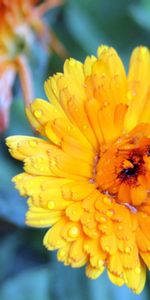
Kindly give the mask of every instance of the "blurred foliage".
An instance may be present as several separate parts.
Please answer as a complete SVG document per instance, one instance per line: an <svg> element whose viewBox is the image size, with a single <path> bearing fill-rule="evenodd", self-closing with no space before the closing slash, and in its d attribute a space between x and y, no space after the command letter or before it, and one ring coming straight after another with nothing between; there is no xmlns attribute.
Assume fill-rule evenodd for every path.
<svg viewBox="0 0 150 300"><path fill-rule="evenodd" d="M26 119L19 85L17 81L14 90L14 98L11 110L10 119L10 124L7 132L0 136L0 215L1 219L0 234L1 247L0 256L0 300L70 300L101 300L137 299L136 295L132 293L125 287L119 288L112 285L104 274L97 280L93 281L89 280L85 277L83 269L75 270L57 263L55 254L49 254L42 245L43 230L37 230L26 228L24 221L26 208L26 200L20 197L11 182L12 177L21 171L21 164L11 158L5 145L5 137L10 135L19 134L32 135L33 133ZM109 1L103 0L68 0L62 8L54 9L46 15L46 22L52 26L54 31L66 48L69 55L82 61L87 54L95 54L99 44L104 44L113 45L118 51L127 66L131 49L138 45L143 44L150 47L150 0L144 0L139 1L129 0L113 0ZM55 72L62 71L63 65L63 60L54 53L47 54L39 44L35 43L32 48L32 52L28 54L33 74L35 89L35 97L44 97L43 84L44 80ZM137 298L143 300L148 300L150 296L150 286L149 280L144 292Z"/></svg>

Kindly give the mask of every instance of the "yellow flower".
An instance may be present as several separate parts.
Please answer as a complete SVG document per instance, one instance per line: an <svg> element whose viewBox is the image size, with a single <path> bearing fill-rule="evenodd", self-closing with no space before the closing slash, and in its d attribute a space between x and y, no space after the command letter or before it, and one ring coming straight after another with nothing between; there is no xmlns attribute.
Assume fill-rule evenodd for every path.
<svg viewBox="0 0 150 300"><path fill-rule="evenodd" d="M28 204L29 208L26 219L27 224L36 227L51 227L47 232L44 238L44 244L48 250L58 249L57 255L58 260L74 267L80 267L86 264L86 275L93 279L97 278L106 268L110 279L113 283L120 286L125 284L137 294L141 292L145 283L146 267L150 268L150 129L150 92L149 88L150 56L149 50L144 47L138 47L133 51L130 62L128 75L126 76L123 64L114 49L102 45L98 50L98 57L87 57L83 64L73 59L66 60L64 67L64 73L58 73L49 79L45 84L45 90L50 103L38 98L27 109L27 115L31 124L46 139L22 136L15 136L7 138L7 144L13 157L24 162L24 172L13 179L22 196L29 196Z"/></svg>

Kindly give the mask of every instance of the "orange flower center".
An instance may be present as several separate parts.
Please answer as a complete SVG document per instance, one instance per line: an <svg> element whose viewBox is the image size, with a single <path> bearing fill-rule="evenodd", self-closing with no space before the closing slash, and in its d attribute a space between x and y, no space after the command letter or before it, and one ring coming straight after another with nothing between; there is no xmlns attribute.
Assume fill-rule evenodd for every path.
<svg viewBox="0 0 150 300"><path fill-rule="evenodd" d="M123 138L119 139L112 144L104 147L101 151L96 168L96 178L97 188L101 193L109 195L116 201L121 204L130 205L136 207L147 201L149 195L150 185L150 138L146 137L138 132L138 135L133 137L132 135L124 136Z"/></svg>
<svg viewBox="0 0 150 300"><path fill-rule="evenodd" d="M125 180L132 181L137 179L138 174L142 173L143 169L142 167L144 163L143 158L143 156L138 153L138 149L133 153L129 153L129 159L124 161L123 162L123 168L120 173L119 175L121 180L123 181Z"/></svg>

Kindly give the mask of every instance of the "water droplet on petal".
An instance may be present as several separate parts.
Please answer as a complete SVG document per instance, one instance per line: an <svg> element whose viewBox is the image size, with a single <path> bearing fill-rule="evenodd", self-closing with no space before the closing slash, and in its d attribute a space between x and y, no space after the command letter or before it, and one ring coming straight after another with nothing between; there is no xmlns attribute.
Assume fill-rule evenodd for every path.
<svg viewBox="0 0 150 300"><path fill-rule="evenodd" d="M50 161L50 165L51 167L55 167L57 164L56 160L54 159Z"/></svg>
<svg viewBox="0 0 150 300"><path fill-rule="evenodd" d="M120 224L118 227L119 230L122 230L123 228L122 224L121 226Z"/></svg>
<svg viewBox="0 0 150 300"><path fill-rule="evenodd" d="M132 100L133 96L131 91L129 91L128 90L127 95L128 100Z"/></svg>
<svg viewBox="0 0 150 300"><path fill-rule="evenodd" d="M91 223L91 219L89 218L87 218L86 222L87 224Z"/></svg>
<svg viewBox="0 0 150 300"><path fill-rule="evenodd" d="M68 234L70 237L75 238L73 237L78 237L79 233L79 228L75 226L74 226L70 228Z"/></svg>
<svg viewBox="0 0 150 300"><path fill-rule="evenodd" d="M109 205L111 205L112 201L111 199L105 196L104 198L103 196L103 200L104 204Z"/></svg>
<svg viewBox="0 0 150 300"><path fill-rule="evenodd" d="M67 203L68 202L64 201L61 203L63 205L61 206L65 208L67 204Z"/></svg>
<svg viewBox="0 0 150 300"><path fill-rule="evenodd" d="M40 119L42 115L42 111L40 110L35 110L34 112L34 116L39 119L39 117Z"/></svg>
<svg viewBox="0 0 150 300"><path fill-rule="evenodd" d="M63 249L61 249L60 251L59 249L58 255L58 259L61 259L65 257L66 253L67 252Z"/></svg>
<svg viewBox="0 0 150 300"><path fill-rule="evenodd" d="M104 261L100 259L98 261L98 266L101 267L104 265Z"/></svg>
<svg viewBox="0 0 150 300"><path fill-rule="evenodd" d="M135 270L136 274L140 274L141 272L141 268L140 267L136 267Z"/></svg>
<svg viewBox="0 0 150 300"><path fill-rule="evenodd" d="M41 157L37 158L37 162L40 163L44 162L43 161L43 159L44 158Z"/></svg>
<svg viewBox="0 0 150 300"><path fill-rule="evenodd" d="M97 239L98 235L97 231L93 231L92 235L95 239L96 237Z"/></svg>
<svg viewBox="0 0 150 300"><path fill-rule="evenodd" d="M108 226L106 225L102 225L104 226L100 226L102 227L102 231L106 231L108 228Z"/></svg>
<svg viewBox="0 0 150 300"><path fill-rule="evenodd" d="M83 130L87 130L88 128L88 126L87 125L83 125Z"/></svg>
<svg viewBox="0 0 150 300"><path fill-rule="evenodd" d="M107 210L106 213L107 217L111 217L110 218L114 215L114 211L112 210Z"/></svg>
<svg viewBox="0 0 150 300"><path fill-rule="evenodd" d="M69 132L71 130L71 126L68 126L67 129Z"/></svg>
<svg viewBox="0 0 150 300"><path fill-rule="evenodd" d="M31 140L30 142L29 140L29 145L34 148L35 147L37 146L37 142L33 140Z"/></svg>
<svg viewBox="0 0 150 300"><path fill-rule="evenodd" d="M147 214L145 213L143 213L141 214L142 218L146 218L147 216Z"/></svg>
<svg viewBox="0 0 150 300"><path fill-rule="evenodd" d="M107 218L105 216L101 216L99 219L100 222L103 223L107 221Z"/></svg>
<svg viewBox="0 0 150 300"><path fill-rule="evenodd" d="M108 101L104 101L103 103L104 107L107 107L109 103Z"/></svg>
<svg viewBox="0 0 150 300"><path fill-rule="evenodd" d="M131 249L128 245L125 249L125 253L130 254L131 253Z"/></svg>
<svg viewBox="0 0 150 300"><path fill-rule="evenodd" d="M105 78L106 76L106 74L104 72L101 74L101 78Z"/></svg>
<svg viewBox="0 0 150 300"><path fill-rule="evenodd" d="M43 172L44 171L44 167L42 165L41 167L40 165L39 170Z"/></svg>
<svg viewBox="0 0 150 300"><path fill-rule="evenodd" d="M54 209L55 205L55 202L53 201L49 201L48 206L49 209Z"/></svg>

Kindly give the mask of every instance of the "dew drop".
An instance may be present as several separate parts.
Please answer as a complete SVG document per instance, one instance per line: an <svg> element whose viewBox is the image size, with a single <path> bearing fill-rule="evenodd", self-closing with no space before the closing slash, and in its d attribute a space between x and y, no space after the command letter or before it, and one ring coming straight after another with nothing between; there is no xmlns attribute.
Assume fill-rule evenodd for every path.
<svg viewBox="0 0 150 300"><path fill-rule="evenodd" d="M104 225L100 228L102 228L102 231L106 231L108 228L108 226L106 225Z"/></svg>
<svg viewBox="0 0 150 300"><path fill-rule="evenodd" d="M120 224L118 227L119 230L122 230L123 228L122 224L121 226Z"/></svg>
<svg viewBox="0 0 150 300"><path fill-rule="evenodd" d="M71 130L71 126L68 126L67 129L69 132Z"/></svg>
<svg viewBox="0 0 150 300"><path fill-rule="evenodd" d="M62 203L62 207L65 208L67 203L65 202L67 201L63 201Z"/></svg>
<svg viewBox="0 0 150 300"><path fill-rule="evenodd" d="M52 159L54 160L51 160L50 165L51 167L55 167L57 165L56 160Z"/></svg>
<svg viewBox="0 0 150 300"><path fill-rule="evenodd" d="M142 218L146 218L147 217L146 213L143 213L141 214Z"/></svg>
<svg viewBox="0 0 150 300"><path fill-rule="evenodd" d="M130 254L131 252L131 248L127 246L125 249L125 253Z"/></svg>
<svg viewBox="0 0 150 300"><path fill-rule="evenodd" d="M105 196L104 198L103 196L103 200L104 204L109 205L111 205L112 201L111 199Z"/></svg>
<svg viewBox="0 0 150 300"><path fill-rule="evenodd" d="M141 271L140 267L136 267L135 269L135 273L138 274L142 273L141 272Z"/></svg>
<svg viewBox="0 0 150 300"><path fill-rule="evenodd" d="M37 142L32 140L30 142L29 140L29 145L34 148L35 146L36 148Z"/></svg>
<svg viewBox="0 0 150 300"><path fill-rule="evenodd" d="M107 218L105 216L101 216L99 219L100 222L103 223L107 221Z"/></svg>
<svg viewBox="0 0 150 300"><path fill-rule="evenodd" d="M65 254L66 256L66 251L63 249L59 251L58 254L58 259L61 258L59 259L64 258Z"/></svg>
<svg viewBox="0 0 150 300"><path fill-rule="evenodd" d="M106 74L104 72L101 74L101 78L105 78L106 76Z"/></svg>
<svg viewBox="0 0 150 300"><path fill-rule="evenodd" d="M40 163L44 162L43 161L43 159L44 158L41 157L37 158L37 162Z"/></svg>
<svg viewBox="0 0 150 300"><path fill-rule="evenodd" d="M74 251L74 260L77 261L78 253L77 251ZM76 258L75 259L75 257L76 257Z"/></svg>
<svg viewBox="0 0 150 300"><path fill-rule="evenodd" d="M55 205L55 202L53 201L49 201L48 206L49 209L54 209Z"/></svg>
<svg viewBox="0 0 150 300"><path fill-rule="evenodd" d="M98 235L97 231L94 231L92 234L93 237L96 238L98 237Z"/></svg>
<svg viewBox="0 0 150 300"><path fill-rule="evenodd" d="M79 231L78 227L74 226L70 228L68 234L69 236L73 238L78 236L79 235Z"/></svg>
<svg viewBox="0 0 150 300"><path fill-rule="evenodd" d="M112 217L114 215L114 211L112 210L107 210L106 213L107 217Z"/></svg>
<svg viewBox="0 0 150 300"><path fill-rule="evenodd" d="M132 100L133 96L131 91L129 91L128 90L127 95L128 100Z"/></svg>
<svg viewBox="0 0 150 300"><path fill-rule="evenodd" d="M41 118L42 114L42 111L40 110L35 110L34 115L36 118Z"/></svg>
<svg viewBox="0 0 150 300"><path fill-rule="evenodd" d="M60 247L60 241L57 241L55 245L56 245L57 248Z"/></svg>
<svg viewBox="0 0 150 300"><path fill-rule="evenodd" d="M91 219L89 218L87 218L86 222L87 224L91 223Z"/></svg>
<svg viewBox="0 0 150 300"><path fill-rule="evenodd" d="M42 173L44 171L44 167L42 166L40 166L39 169Z"/></svg>
<svg viewBox="0 0 150 300"><path fill-rule="evenodd" d="M104 101L103 103L104 107L107 107L109 103L108 101Z"/></svg>
<svg viewBox="0 0 150 300"><path fill-rule="evenodd" d="M87 130L88 128L88 126L87 125L83 125L83 130Z"/></svg>
<svg viewBox="0 0 150 300"><path fill-rule="evenodd" d="M98 267L102 267L104 265L104 261L100 259L98 261Z"/></svg>

